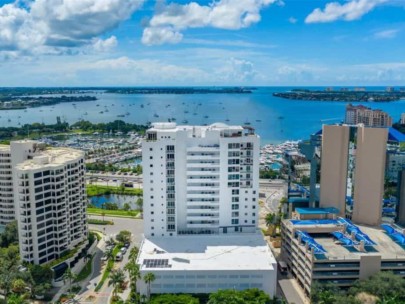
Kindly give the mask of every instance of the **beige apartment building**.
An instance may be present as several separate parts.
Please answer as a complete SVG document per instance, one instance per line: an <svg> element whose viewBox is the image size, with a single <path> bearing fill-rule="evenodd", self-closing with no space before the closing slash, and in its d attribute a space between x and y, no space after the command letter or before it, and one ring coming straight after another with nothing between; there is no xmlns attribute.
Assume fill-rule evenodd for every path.
<svg viewBox="0 0 405 304"><path fill-rule="evenodd" d="M355 106L349 103L346 108L345 123L351 125L363 124L367 127L391 127L393 123L392 118L389 114L383 111L378 109L374 110L370 108L366 107L362 105Z"/></svg>
<svg viewBox="0 0 405 304"><path fill-rule="evenodd" d="M337 208L339 216L352 218L358 223L375 226L380 224L381 220L382 207L382 203L384 188L386 149L388 136L388 132L386 128L367 128L362 125L355 126L339 125L323 125L321 171L320 207L331 207ZM352 213L348 213L346 209L346 202L348 196L354 199L354 207Z"/></svg>

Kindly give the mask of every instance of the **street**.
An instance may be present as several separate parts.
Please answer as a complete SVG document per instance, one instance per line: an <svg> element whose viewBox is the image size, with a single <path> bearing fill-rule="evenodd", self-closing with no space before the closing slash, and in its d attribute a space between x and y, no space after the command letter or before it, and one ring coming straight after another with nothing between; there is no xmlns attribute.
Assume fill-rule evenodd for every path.
<svg viewBox="0 0 405 304"><path fill-rule="evenodd" d="M89 225L89 229L98 231L103 233L104 237L100 241L93 261L92 274L86 281L81 283L85 286L80 293L76 296L76 300L80 301L80 303L92 303L103 304L108 303L111 296L113 287L108 285L108 278L105 282L102 288L97 292L93 291L101 279L103 272L105 263L101 261L101 257L103 256L105 248L105 241L111 238L115 238L116 234L123 230L129 230L132 234L131 244L126 254L121 262L115 262L114 269L123 269L128 262L129 252L134 246L139 247L143 236L143 219L134 219L110 217L106 216L104 220L110 220L114 222L114 225ZM129 283L127 289L121 294L119 294L124 300L129 296ZM129 278L127 272L125 272L126 280L129 281ZM98 216L89 216L89 218L101 218Z"/></svg>

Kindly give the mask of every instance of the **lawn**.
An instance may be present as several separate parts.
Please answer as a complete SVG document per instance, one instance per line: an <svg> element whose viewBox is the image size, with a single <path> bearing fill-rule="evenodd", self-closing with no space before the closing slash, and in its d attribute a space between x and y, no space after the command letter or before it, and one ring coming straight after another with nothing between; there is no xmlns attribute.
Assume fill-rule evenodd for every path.
<svg viewBox="0 0 405 304"><path fill-rule="evenodd" d="M75 282L79 282L85 279L91 274L92 268L92 263L94 255L93 254L89 260L88 260L86 264L80 272L77 277L75 281Z"/></svg>
<svg viewBox="0 0 405 304"><path fill-rule="evenodd" d="M109 210L97 208L87 208L87 213L90 214L101 215L104 213L105 216L118 216L135 218L138 215L139 211L135 211L133 210L129 211L121 210Z"/></svg>
<svg viewBox="0 0 405 304"><path fill-rule="evenodd" d="M142 196L143 192L142 189L129 188L125 187L106 186L94 185L86 185L86 189L87 195L88 197L101 195L118 194L125 195L138 196Z"/></svg>

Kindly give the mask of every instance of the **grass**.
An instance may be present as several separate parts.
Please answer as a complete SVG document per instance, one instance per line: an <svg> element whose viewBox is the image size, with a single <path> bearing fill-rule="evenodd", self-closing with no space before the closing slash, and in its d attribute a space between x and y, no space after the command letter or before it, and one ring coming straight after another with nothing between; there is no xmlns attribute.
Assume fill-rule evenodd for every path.
<svg viewBox="0 0 405 304"><path fill-rule="evenodd" d="M108 260L107 265L105 269L102 277L100 281L96 287L95 290L97 292L100 290L109 276L110 273L113 268L114 264L114 261L115 257L120 250L121 246L122 248L121 244L118 244L114 247L113 252L114 259Z"/></svg>
<svg viewBox="0 0 405 304"><path fill-rule="evenodd" d="M89 260L88 260L86 264L77 276L75 282L79 282L85 279L91 274L92 268L92 263L94 256L93 254Z"/></svg>
<svg viewBox="0 0 405 304"><path fill-rule="evenodd" d="M88 224L101 225L112 225L115 224L111 221L102 220L96 219L88 219Z"/></svg>
<svg viewBox="0 0 405 304"><path fill-rule="evenodd" d="M109 210L97 208L87 208L87 213L89 214L98 215L102 216L103 212L105 216L110 216L127 217L134 218L138 215L139 211L135 211L133 210L129 211L121 210Z"/></svg>
<svg viewBox="0 0 405 304"><path fill-rule="evenodd" d="M106 195L113 194L129 195L134 196L142 196L143 192L142 189L129 188L125 187L106 186L92 185L86 185L86 188L87 196L91 197L92 196Z"/></svg>

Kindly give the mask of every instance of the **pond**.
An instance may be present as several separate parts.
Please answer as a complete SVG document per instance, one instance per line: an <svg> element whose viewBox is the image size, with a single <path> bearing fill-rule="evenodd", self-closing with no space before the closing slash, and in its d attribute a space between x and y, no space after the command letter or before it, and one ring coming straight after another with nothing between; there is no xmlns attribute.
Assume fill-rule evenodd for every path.
<svg viewBox="0 0 405 304"><path fill-rule="evenodd" d="M136 210L138 209L136 203L136 202L139 197L137 196L122 195L114 194L110 194L112 195L108 195L94 196L89 198L89 202L93 205L97 207L101 208L103 203L116 203L120 209L121 208L122 208L125 203L129 203L131 207L132 210Z"/></svg>

